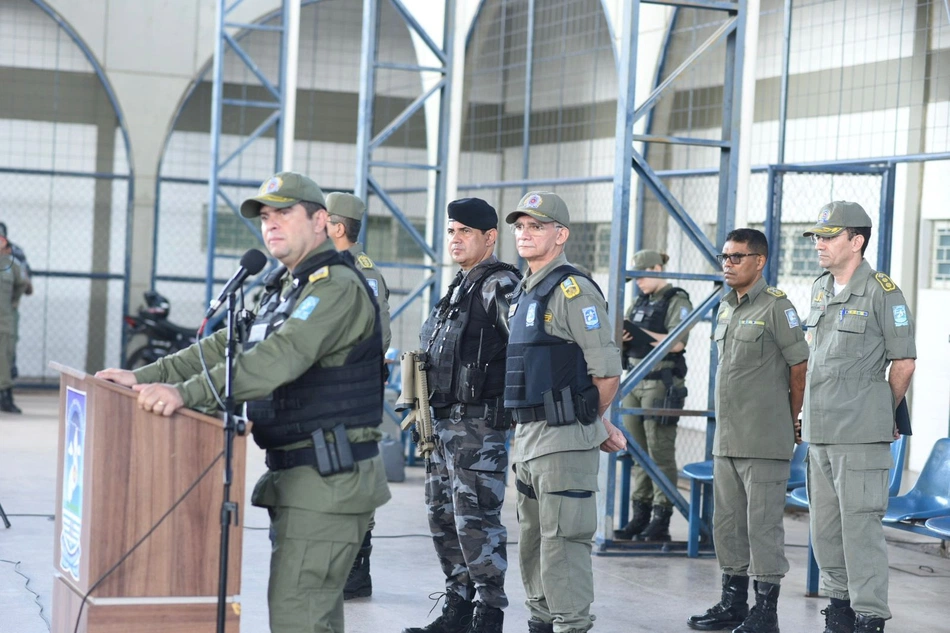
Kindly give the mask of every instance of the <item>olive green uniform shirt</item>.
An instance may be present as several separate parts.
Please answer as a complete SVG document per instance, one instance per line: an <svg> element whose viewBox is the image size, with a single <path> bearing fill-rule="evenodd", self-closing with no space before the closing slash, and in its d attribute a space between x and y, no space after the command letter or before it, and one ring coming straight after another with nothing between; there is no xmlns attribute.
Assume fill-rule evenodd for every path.
<svg viewBox="0 0 950 633"><path fill-rule="evenodd" d="M391 321L389 301L390 291L383 275L370 257L364 252L362 244L356 243L347 250L354 257L357 267L367 279L368 283L373 290L378 304L379 304L384 354L391 344Z"/></svg>
<svg viewBox="0 0 950 633"><path fill-rule="evenodd" d="M914 320L902 292L886 274L874 271L864 259L838 296L833 291L834 277L829 271L818 278L812 286L811 309L806 321L808 342L811 355L806 380L803 411L803 439L812 443L827 444L857 444L893 441L895 428L894 413L896 405L884 372L891 360L916 358Z"/></svg>
<svg viewBox="0 0 950 633"><path fill-rule="evenodd" d="M354 346L372 334L375 314L371 300L356 272L342 265L329 266L329 273L308 283L296 301L299 307L309 296L317 300L316 307L304 316L296 312L278 329L247 352L238 352L234 361L233 388L235 399L240 402L266 397L279 387L296 379L313 366L340 367ZM255 490L255 505L277 505L344 514L370 511L386 502L390 496L380 458L359 462L355 471L322 478L314 468L304 467L264 473ZM215 408L214 395L202 372L196 344L134 372L139 383L170 382L177 388L187 407L207 410ZM226 332L221 331L200 342L216 389L220 395L224 390ZM378 428L347 429L347 435L352 444L382 439ZM305 260L334 248L328 240L306 255ZM281 281L283 296L290 288L294 277L287 272ZM288 445L287 450L311 444L309 440Z"/></svg>
<svg viewBox="0 0 950 633"><path fill-rule="evenodd" d="M542 325L548 334L577 343L582 350L588 369L588 374L595 377L608 377L619 376L621 372L620 351L613 339L613 332L604 298L586 277L572 277L581 291L570 300L560 286L554 289L550 295ZM603 424L599 419L590 425L574 424L550 428L545 422L524 423L517 426L511 457L512 464L555 452L585 450L599 446L609 437ZM531 290L554 269L569 262L562 253L537 272L526 276L521 283L525 291ZM590 307L596 307L599 326L591 329L586 326L583 310Z"/></svg>
<svg viewBox="0 0 950 633"><path fill-rule="evenodd" d="M683 321L694 308L685 293L677 292L670 297L667 307L667 311L664 320L665 328L668 334ZM649 303L657 303L673 286L669 283L648 296ZM674 362L665 358L654 366L654 370L673 367ZM686 331L676 339L686 345L690 332ZM636 308L632 305L626 310L625 319L630 320ZM632 366L636 366L643 358L636 358L627 354L631 361Z"/></svg>
<svg viewBox="0 0 950 633"><path fill-rule="evenodd" d="M15 331L16 316L15 315L16 307L27 286L27 279L18 263L9 255L0 256L0 333L4 334L13 335Z"/></svg>
<svg viewBox="0 0 950 633"><path fill-rule="evenodd" d="M797 312L785 293L768 285L761 277L740 300L735 289L727 293L720 304L713 335L718 347L719 363L716 374L715 402L717 422L712 455L721 457L775 459L790 459L794 444L794 429L790 406L790 367L808 360L808 348Z"/></svg>

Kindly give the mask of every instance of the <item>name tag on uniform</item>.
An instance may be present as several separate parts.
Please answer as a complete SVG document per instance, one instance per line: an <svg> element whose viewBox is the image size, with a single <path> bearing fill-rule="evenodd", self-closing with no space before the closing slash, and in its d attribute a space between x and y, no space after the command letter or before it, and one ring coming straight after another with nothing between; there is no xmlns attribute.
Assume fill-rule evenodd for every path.
<svg viewBox="0 0 950 633"><path fill-rule="evenodd" d="M508 318L511 319L514 315L517 309L518 305L519 304L515 303L509 306L508 314Z"/></svg>
<svg viewBox="0 0 950 633"><path fill-rule="evenodd" d="M764 327L767 324L763 321L759 320L755 320L743 319L738 322L742 325L751 325L760 326Z"/></svg>
<svg viewBox="0 0 950 633"><path fill-rule="evenodd" d="M259 323L253 325L250 330L248 337L248 342L258 342L263 341L267 331L267 323Z"/></svg>

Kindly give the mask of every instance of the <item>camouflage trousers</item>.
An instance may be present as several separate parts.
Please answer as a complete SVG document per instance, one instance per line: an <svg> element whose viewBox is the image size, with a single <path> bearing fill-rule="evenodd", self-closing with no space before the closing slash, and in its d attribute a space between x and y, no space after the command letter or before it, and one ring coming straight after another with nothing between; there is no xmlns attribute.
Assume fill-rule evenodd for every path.
<svg viewBox="0 0 950 633"><path fill-rule="evenodd" d="M506 431L490 429L484 419L433 419L436 434L436 449L432 456L432 471L427 475L425 492L429 523L435 549L446 578L446 591L460 596L467 600L475 599L487 606L504 609L509 603L503 587L507 565L507 531L500 521L505 489L504 478L509 456L505 447Z"/></svg>

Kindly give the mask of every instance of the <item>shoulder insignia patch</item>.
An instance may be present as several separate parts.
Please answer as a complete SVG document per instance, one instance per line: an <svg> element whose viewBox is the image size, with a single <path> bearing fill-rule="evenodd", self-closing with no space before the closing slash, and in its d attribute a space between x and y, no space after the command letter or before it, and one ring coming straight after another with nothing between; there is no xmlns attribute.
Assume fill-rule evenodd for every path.
<svg viewBox="0 0 950 633"><path fill-rule="evenodd" d="M561 282L560 287L563 293L567 299L572 299L578 296L582 291L573 276L568 276L565 280Z"/></svg>
<svg viewBox="0 0 950 633"><path fill-rule="evenodd" d="M898 289L895 283L890 279L888 275L882 272L879 272L874 275L875 280L880 284L885 293L893 292Z"/></svg>
<svg viewBox="0 0 950 633"><path fill-rule="evenodd" d="M775 287L769 286L765 290L767 293L778 298L782 298L786 296L786 293Z"/></svg>
<svg viewBox="0 0 950 633"><path fill-rule="evenodd" d="M314 282L319 280L328 278L330 273L328 265L320 268L314 272L309 276L309 282Z"/></svg>
<svg viewBox="0 0 950 633"><path fill-rule="evenodd" d="M365 253L361 254L357 257L357 262L360 267L364 269L371 269L375 266L373 262Z"/></svg>

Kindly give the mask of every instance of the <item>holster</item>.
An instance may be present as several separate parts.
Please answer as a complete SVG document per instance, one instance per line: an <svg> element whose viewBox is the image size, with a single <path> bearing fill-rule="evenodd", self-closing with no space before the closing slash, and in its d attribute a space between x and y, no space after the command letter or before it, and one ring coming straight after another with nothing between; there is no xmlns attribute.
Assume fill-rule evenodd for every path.
<svg viewBox="0 0 950 633"><path fill-rule="evenodd" d="M666 388L665 396L663 400L661 408L666 409L683 409L685 405L685 401L688 394L688 390L686 386L677 386L674 384L673 377L675 373L673 369L663 369L661 378ZM676 424L679 420L681 416L660 416L656 418L658 424L665 425Z"/></svg>

